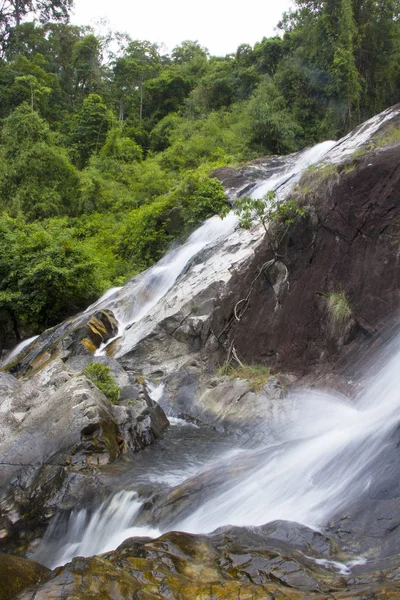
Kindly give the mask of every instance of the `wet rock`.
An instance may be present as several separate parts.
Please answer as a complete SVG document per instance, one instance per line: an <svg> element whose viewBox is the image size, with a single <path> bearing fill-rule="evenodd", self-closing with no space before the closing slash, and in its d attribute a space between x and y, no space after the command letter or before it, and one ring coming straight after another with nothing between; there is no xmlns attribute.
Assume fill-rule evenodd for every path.
<svg viewBox="0 0 400 600"><path fill-rule="evenodd" d="M92 315L86 324L75 330L63 339L63 348L68 351L69 356L71 356L89 353L93 354L100 346L108 341L118 333L118 325L113 313L109 310L104 309L97 312Z"/></svg>
<svg viewBox="0 0 400 600"><path fill-rule="evenodd" d="M7 435L0 444L2 484L0 506L2 516L8 518L15 526L28 513L32 521L51 515L60 500L59 495L71 472L81 470L90 473L101 464L106 464L116 458L120 452L120 438L111 405L102 393L89 381L83 377L69 379L53 393L45 392L40 393L33 398L22 394L14 396L8 412L4 413L0 430L6 427ZM22 416L16 420L15 414Z"/></svg>
<svg viewBox="0 0 400 600"><path fill-rule="evenodd" d="M156 403L152 401L144 388L137 393L135 387L131 386L124 389L124 393L123 404L114 407L114 413L116 420L123 442L123 452L137 452L149 445L162 436L162 433L169 424L169 422L162 408Z"/></svg>
<svg viewBox="0 0 400 600"><path fill-rule="evenodd" d="M2 485L0 501L1 537L4 541L19 538L26 531L44 527L57 508L73 506L97 487L96 479L99 468L114 461L122 452L137 452L160 437L169 423L162 409L150 399L143 383L130 376L113 359L104 359L107 364L111 363L120 383L129 383L124 389L125 406L114 406L94 384L81 374L73 372L58 358L28 380L22 382L7 374L0 374L0 385L3 392L0 403L0 453L2 457L0 468Z"/></svg>
<svg viewBox="0 0 400 600"><path fill-rule="evenodd" d="M193 359L169 375L165 380L166 391L160 403L168 413L185 416L208 424L220 430L238 431L256 436L258 431L263 437L268 435L268 422L272 417L276 421L279 416L285 414L285 405L283 401L284 390L277 377L271 376L261 390L256 394L245 379L234 379L224 376L209 375L202 367L202 363Z"/></svg>
<svg viewBox="0 0 400 600"><path fill-rule="evenodd" d="M31 376L40 371L55 359L59 358L65 361L69 358L77 356L93 357L94 352L104 343L117 335L118 331L117 322L111 310L104 309L90 314L82 313L67 321L42 333L33 344L21 352L6 368L13 374L20 376Z"/></svg>
<svg viewBox="0 0 400 600"><path fill-rule="evenodd" d="M347 598L398 598L397 585L399 574L389 565L379 575L369 572L369 582L365 582L366 574L365 569L356 576L342 574L326 554L308 548L308 553L290 547L286 542L271 538L263 528L227 528L207 536L175 532L166 534L155 540L144 538L132 538L124 542L116 551L90 558L77 558L64 567L55 569L49 579L33 591L19 595L19 600L43 600L53 598L64 600L76 599L93 600L99 597L114 600L141 598L192 600L198 598L257 600L305 600L329 598L339 600ZM300 527L297 532L311 539L314 534ZM329 539L322 546L329 548ZM297 524L289 524L294 530Z"/></svg>
<svg viewBox="0 0 400 600"><path fill-rule="evenodd" d="M50 572L46 567L33 561L18 557L0 553L0 600L12 600L19 593L27 588L38 584L47 577Z"/></svg>

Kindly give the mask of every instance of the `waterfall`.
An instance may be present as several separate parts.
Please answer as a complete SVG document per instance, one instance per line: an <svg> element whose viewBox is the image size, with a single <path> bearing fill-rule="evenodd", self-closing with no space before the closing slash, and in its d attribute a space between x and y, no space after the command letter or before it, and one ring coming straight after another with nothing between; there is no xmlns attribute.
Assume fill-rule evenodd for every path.
<svg viewBox="0 0 400 600"><path fill-rule="evenodd" d="M244 448L230 440L231 447L222 449L215 441L215 453L206 460L200 455L204 445L201 428L190 427L191 456L175 467L180 470L179 483L174 474L176 498L183 480L183 493L189 493L191 482L207 476L207 489L198 493L194 488L192 505L179 517L169 518L167 511L148 527L141 521L143 501L131 484L89 514L86 509L71 513L66 527L54 520L44 540L53 549L51 560L40 550L34 558L52 566L62 563L77 555L90 555L114 548L122 541L132 535L154 536L172 529L196 533L210 532L223 525L256 526L277 519L295 521L318 529L325 525L332 516L364 495L371 487L400 421L400 394L396 376L400 368L400 340L396 339L384 356L379 356L374 367L375 377L360 395L350 400L335 394L313 390L292 393L286 400L286 418L268 424L275 433L273 444L252 449ZM225 220L214 217L205 222L181 247L173 249L157 264L119 289L111 291L90 308L110 308L120 324L120 345L116 355L120 357L131 350L166 316L174 314L210 281L228 281L230 274L226 275L239 256L243 259L248 256L257 237L250 232L237 231L237 218L231 213ZM253 196L259 198L273 188L279 197L283 200L305 168L320 161L337 162L350 155L394 114L387 110L338 142L326 142L285 159L280 170L254 189ZM148 478L149 485L157 481L168 490L168 476L162 464L156 474L150 470ZM190 261L206 247L213 250L204 261L190 265ZM186 428L184 423L177 423L172 429ZM60 541L60 529L65 534ZM153 447L148 455L158 450Z"/></svg>
<svg viewBox="0 0 400 600"><path fill-rule="evenodd" d="M249 474L228 487L223 493L211 498L180 523L177 528L194 533L211 531L223 525L255 526L276 520L291 520L318 529L333 515L346 507L366 493L372 484L374 477L385 462L382 457L390 443L391 435L400 424L400 390L398 384L398 375L400 368L400 338L390 345L391 357L384 356L387 362L360 395L352 400L330 393L312 390L293 393L288 399L291 409L286 416L284 424L276 423L276 429L279 439L278 443L266 448ZM382 356L373 367L375 371L382 362Z"/></svg>
<svg viewBox="0 0 400 600"><path fill-rule="evenodd" d="M175 466L180 476L171 475L171 481L175 481L174 496L179 496L179 489L186 497L194 482L188 513L178 521L167 513L149 526L144 526L139 514L143 502L133 490L121 490L90 515L85 509L71 513L67 527L57 547L53 548L50 561L46 556L55 538L60 538L60 531L55 535L57 520L51 525L44 541L46 549L34 557L53 566L64 563L77 555L91 555L113 549L125 539L132 536L155 537L172 529L194 533L209 533L224 525L257 526L276 520L295 521L318 530L326 524L331 517L363 497L374 484L374 480L385 467L387 450L398 445L398 440L392 438L400 423L400 390L398 384L398 373L400 369L400 338L396 338L375 361L373 368L376 374L365 390L353 399L322 391L310 390L293 392L287 399L286 417L269 424L276 434L274 444L247 450L233 444L222 452L216 446L213 459L203 462L199 460L198 453L205 438L196 439L197 428L191 428L191 466L187 460ZM156 476L150 467L146 478L149 484L168 481L168 474L160 464ZM206 475L207 489L206 496L196 483L202 475ZM182 433L175 440L181 445Z"/></svg>

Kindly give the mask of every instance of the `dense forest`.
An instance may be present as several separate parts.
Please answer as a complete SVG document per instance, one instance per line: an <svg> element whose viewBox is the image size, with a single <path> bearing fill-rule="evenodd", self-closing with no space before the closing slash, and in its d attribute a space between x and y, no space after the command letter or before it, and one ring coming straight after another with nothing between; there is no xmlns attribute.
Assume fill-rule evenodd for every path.
<svg viewBox="0 0 400 600"><path fill-rule="evenodd" d="M369 117L400 100L400 0L296 0L294 11L284 15L279 26L280 36L263 39L253 46L241 44L235 53L224 57L213 56L197 41L184 41L165 56L154 42L129 39L127 35L117 33L99 38L90 28L68 25L71 0L2 0L0 10L0 336L12 331L16 339L39 331L84 308L110 286L119 285L157 260L171 244L178 243L206 218L225 209L226 201L222 185L209 174L220 165L234 165L263 155L292 152L319 141L340 136Z"/></svg>

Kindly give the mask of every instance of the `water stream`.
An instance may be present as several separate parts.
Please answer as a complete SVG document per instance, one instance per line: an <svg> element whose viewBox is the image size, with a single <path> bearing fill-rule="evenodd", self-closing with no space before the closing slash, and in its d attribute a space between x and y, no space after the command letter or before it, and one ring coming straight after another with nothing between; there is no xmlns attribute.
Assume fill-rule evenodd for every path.
<svg viewBox="0 0 400 600"><path fill-rule="evenodd" d="M318 530L334 515L368 492L376 476L385 466L385 454L400 423L400 390L398 384L398 373L400 369L400 338L397 338L374 362L374 376L366 390L351 400L332 393L312 390L292 393L286 400L286 416L268 424L274 433L274 442L253 448L236 436L219 433L208 427L195 425L179 419L174 419L164 440L140 453L116 483L120 488L116 494L92 512L85 509L72 512L67 522L56 521L51 525L43 544L35 558L53 566L67 562L77 555L87 556L111 550L130 536L155 537L172 529L195 533L207 533L225 525L256 526L277 520L295 521ZM166 497L171 488L176 498L182 495L182 512L171 512L160 503L161 509L151 516L151 525L143 521L142 506L150 491Z"/></svg>
<svg viewBox="0 0 400 600"><path fill-rule="evenodd" d="M83 508L53 521L34 558L53 567L79 555L92 555L114 548L126 538L135 535L155 536L172 528L195 533L210 532L223 525L255 526L277 519L295 521L317 529L323 526L331 516L365 494L371 485L390 440L400 421L400 393L398 385L398 373L400 369L400 340L396 339L384 355L377 358L374 368L375 376L363 393L350 400L334 394L315 390L295 393L286 399L286 418L267 424L274 433L271 442L254 448L235 437L218 433L209 428L175 420L163 441L140 453L117 485L118 492L102 505L91 510ZM131 350L169 310L173 312L203 281L202 265L190 266L190 261L204 248L225 244L224 259L220 249L207 269L215 270L219 278L237 254L239 237L244 250L250 242L244 233L235 234L236 218L231 214L227 219L212 218L205 223L180 247L172 250L156 265L124 286L108 293L90 308L107 307L113 311L119 321L121 341L117 357ZM321 160L335 161L349 155L391 115L387 112L337 143L327 142L288 158L280 171L255 188L253 195L258 198L274 188L282 199L306 167ZM174 488L176 496L190 494L190 503L172 517L166 509L155 513L150 526L143 521L142 505L154 489L161 497ZM176 291L185 268L190 270L183 291ZM144 484L147 491L142 494Z"/></svg>

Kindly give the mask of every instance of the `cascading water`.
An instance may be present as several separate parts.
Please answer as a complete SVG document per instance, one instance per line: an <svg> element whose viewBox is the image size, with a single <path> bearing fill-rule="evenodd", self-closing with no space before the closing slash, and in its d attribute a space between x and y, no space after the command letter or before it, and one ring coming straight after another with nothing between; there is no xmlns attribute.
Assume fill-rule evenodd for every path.
<svg viewBox="0 0 400 600"><path fill-rule="evenodd" d="M385 468L385 454L390 445L396 446L399 440L390 441L400 422L400 391L398 385L398 374L400 367L400 338L397 338L375 364L376 375L366 390L352 401L337 395L314 391L297 392L287 398L286 417L268 425L275 431L276 443L247 451L231 439L224 447L214 439L209 441L212 457L205 460L201 455L204 437L192 428L190 448L180 464L176 464L179 474L168 479L167 465L159 464L163 457L163 448L157 455L157 447L152 450L157 469L150 466L142 477L151 485L168 483L174 485L174 496L179 497L180 488L184 496L193 488L190 505L181 519L165 514L152 522L152 527L144 526L140 509L143 502L133 491L120 491L89 517L85 509L71 515L66 533L58 547L52 549L52 561L47 558L49 545L54 544L54 532L57 522L51 527L44 542L46 548L34 556L52 566L63 563L77 555L90 555L113 549L126 538L136 535L154 537L171 529L204 534L224 525L257 526L275 520L291 520L319 530L337 512L363 496L373 484L375 475ZM184 445L182 431L186 425L182 424L174 443ZM207 491L197 484L201 478L207 482Z"/></svg>
<svg viewBox="0 0 400 600"><path fill-rule="evenodd" d="M112 294L107 294L92 307L101 308L106 307L114 312L119 324L119 330L117 338L121 338L116 357L121 356L132 349L151 329L154 323L168 313L168 306L160 306L159 302L173 286L191 259L206 247L210 247L222 240L229 246L229 240L233 241L237 224L237 218L232 212L224 220L216 216L208 220L190 236L186 243L170 252L153 267ZM332 141L327 141L293 156L283 163L281 170L267 179L263 184L256 187L252 194L255 198L262 197L268 190L275 190L282 200L300 176L303 170L321 160L336 143ZM97 355L105 354L105 345L98 350ZM218 274L217 265L210 264L210 268ZM226 263L228 267L233 257L228 254ZM170 306L175 304L175 298L171 298ZM219 268L225 264L220 261Z"/></svg>
<svg viewBox="0 0 400 600"><path fill-rule="evenodd" d="M44 540L52 549L52 560L46 559L46 551L39 549L34 558L52 566L66 561L77 555L92 555L110 549L127 537L139 534L153 536L172 528L195 533L211 531L225 524L254 526L278 519L295 521L317 528L323 526L332 515L364 494L372 484L374 475L400 420L400 395L397 384L397 373L400 367L400 344L397 340L389 358L367 390L351 402L339 396L315 391L302 392L286 398L286 420L268 424L275 432L274 444L253 449L243 448L234 439L225 443L222 435L208 444L206 456L203 428L189 428L178 422L170 433L169 444L175 444L178 475L173 472L168 480L168 461L163 463L163 447L153 447L147 456L153 456L157 467L145 468L141 481L147 480L148 486L174 487L175 496L179 496L180 485L186 495L194 482L191 507L185 509L179 517L169 517L167 510L156 516L151 529L143 525L142 502L135 489L135 467L132 473L132 482L90 515L83 510L71 514L62 541L57 543L57 520L52 524ZM252 234L235 232L236 218L231 215L224 221L215 216L197 230L182 247L173 250L156 265L120 289L113 291L90 308L110 308L119 319L121 339L117 357L129 352L153 327L197 290L198 282L203 276L202 265L193 265L181 289L179 278L192 258L204 248L222 243L226 251L208 260L207 271L214 270L217 278L234 263L234 257L229 248L245 252ZM391 118L390 112L370 121L356 132L337 143L327 142L290 158L283 168L254 190L253 197L262 197L269 189L275 189L283 199L304 168L321 160L335 162L350 154L387 119ZM183 441L185 429L190 429L190 442L186 451ZM207 482L206 491L196 486L203 477Z"/></svg>

